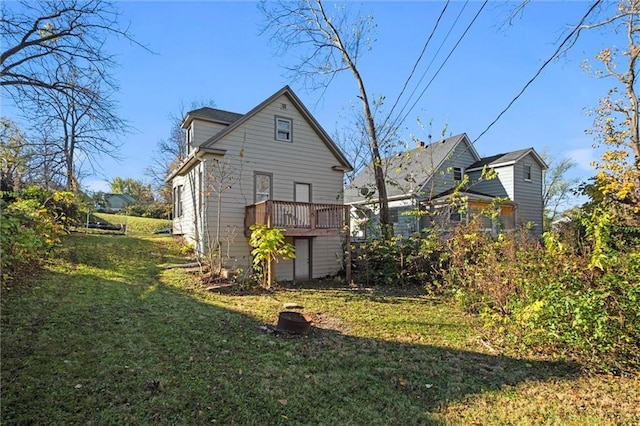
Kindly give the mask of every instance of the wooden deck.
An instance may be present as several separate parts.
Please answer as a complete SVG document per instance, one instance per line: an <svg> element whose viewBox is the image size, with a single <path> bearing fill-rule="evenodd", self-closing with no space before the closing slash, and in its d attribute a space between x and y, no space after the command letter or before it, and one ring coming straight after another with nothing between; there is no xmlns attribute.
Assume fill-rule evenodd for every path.
<svg viewBox="0 0 640 426"><path fill-rule="evenodd" d="M254 224L264 224L272 228L279 228L284 229L284 236L297 237L331 235L338 235L344 231L347 222L349 207L342 204L322 204L285 201L267 200L245 207L245 235L249 236L251 232L248 228Z"/></svg>

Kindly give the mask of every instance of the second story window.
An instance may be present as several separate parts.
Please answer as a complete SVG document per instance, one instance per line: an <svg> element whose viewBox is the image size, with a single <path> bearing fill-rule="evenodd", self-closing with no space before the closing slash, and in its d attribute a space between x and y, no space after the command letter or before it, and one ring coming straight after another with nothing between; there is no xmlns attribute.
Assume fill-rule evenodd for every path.
<svg viewBox="0 0 640 426"><path fill-rule="evenodd" d="M524 180L527 181L531 181L532 179L532 166L529 164L525 164L524 167Z"/></svg>
<svg viewBox="0 0 640 426"><path fill-rule="evenodd" d="M463 168L459 167L454 167L453 170L453 175L454 181L459 182L461 182L463 178Z"/></svg>
<svg viewBox="0 0 640 426"><path fill-rule="evenodd" d="M275 139L281 141L292 142L292 120L287 118L279 117L275 117Z"/></svg>

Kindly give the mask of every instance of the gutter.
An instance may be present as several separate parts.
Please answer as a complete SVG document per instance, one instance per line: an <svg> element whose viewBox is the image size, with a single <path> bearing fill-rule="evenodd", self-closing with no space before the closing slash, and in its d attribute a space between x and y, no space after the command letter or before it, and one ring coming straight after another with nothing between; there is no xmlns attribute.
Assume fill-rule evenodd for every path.
<svg viewBox="0 0 640 426"><path fill-rule="evenodd" d="M197 147L183 162L177 169L172 172L165 178L165 182L170 182L174 178L179 175L183 175L196 164L202 161L206 154L215 155L219 155L223 156L226 154L226 150L210 148Z"/></svg>

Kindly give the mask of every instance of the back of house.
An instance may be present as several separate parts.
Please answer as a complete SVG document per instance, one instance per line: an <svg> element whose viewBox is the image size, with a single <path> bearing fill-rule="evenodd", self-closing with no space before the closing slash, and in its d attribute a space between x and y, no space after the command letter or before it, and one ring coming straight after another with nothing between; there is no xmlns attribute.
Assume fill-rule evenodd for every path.
<svg viewBox="0 0 640 426"><path fill-rule="evenodd" d="M217 252L227 270L250 268L252 257L248 239L250 226L256 222L283 229L286 241L295 246L296 256L295 260L281 261L276 265L276 277L281 280L303 280L335 274L340 268L343 250L341 236L345 218L342 196L344 172L351 169L349 162L292 90L287 85L245 114L203 108L188 113L182 125L186 132L189 146L189 156L170 176L174 193L174 233L180 234L195 245L200 254Z"/></svg>

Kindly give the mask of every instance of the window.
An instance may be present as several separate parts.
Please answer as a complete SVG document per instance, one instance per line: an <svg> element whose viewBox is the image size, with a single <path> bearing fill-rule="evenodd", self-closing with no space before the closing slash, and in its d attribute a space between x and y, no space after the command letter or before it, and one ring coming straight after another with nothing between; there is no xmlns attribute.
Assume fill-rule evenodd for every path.
<svg viewBox="0 0 640 426"><path fill-rule="evenodd" d="M174 201L173 212L174 218L177 218L182 216L183 209L182 200L182 191L183 187L184 186L180 185L173 188L173 197Z"/></svg>
<svg viewBox="0 0 640 426"><path fill-rule="evenodd" d="M194 132L193 125L192 123L186 131L186 136L185 134L186 139L186 143L187 149L190 153L193 148L193 138Z"/></svg>
<svg viewBox="0 0 640 426"><path fill-rule="evenodd" d="M291 142L292 140L292 120L287 118L277 117L275 119L275 139L280 141L284 141Z"/></svg>
<svg viewBox="0 0 640 426"><path fill-rule="evenodd" d="M459 167L454 167L453 170L454 181L461 182L463 178L463 168Z"/></svg>
<svg viewBox="0 0 640 426"><path fill-rule="evenodd" d="M527 181L531 181L532 179L532 166L529 164L525 164L524 167L524 180Z"/></svg>
<svg viewBox="0 0 640 426"><path fill-rule="evenodd" d="M254 204L262 201L268 200L272 198L272 175L267 173L262 173L256 172L254 176L254 181L255 195Z"/></svg>
<svg viewBox="0 0 640 426"><path fill-rule="evenodd" d="M395 208L390 208L389 210L390 222L393 223L398 223L399 221L399 209Z"/></svg>
<svg viewBox="0 0 640 426"><path fill-rule="evenodd" d="M455 210L450 213L449 220L451 224L466 223L467 221L467 214L466 212L462 212L459 210Z"/></svg>

